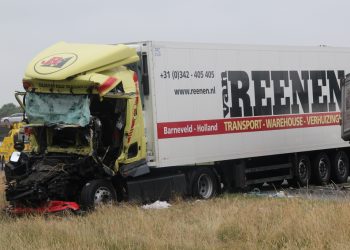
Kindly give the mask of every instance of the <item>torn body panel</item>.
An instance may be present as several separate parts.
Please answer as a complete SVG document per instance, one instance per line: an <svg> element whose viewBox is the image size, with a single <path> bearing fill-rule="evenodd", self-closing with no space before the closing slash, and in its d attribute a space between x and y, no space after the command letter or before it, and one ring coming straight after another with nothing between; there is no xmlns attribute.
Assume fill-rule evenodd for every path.
<svg viewBox="0 0 350 250"><path fill-rule="evenodd" d="M22 153L18 162L10 162L5 166L6 181L7 179L6 196L6 200L19 204L33 204L48 200L74 200L77 194L77 190L83 185L82 178L86 178L93 173L94 165L90 158L71 155L50 154L45 156L41 155L32 156Z"/></svg>
<svg viewBox="0 0 350 250"><path fill-rule="evenodd" d="M108 94L109 97L122 98L130 98L136 95L136 90L135 83L133 79L134 72L122 66L117 68L111 69L97 73L90 73L77 76L73 78L56 81L53 81L41 79L24 78L23 81L26 85L27 91L32 91L50 94L70 94L68 95L77 94L75 95L97 94L102 97Z"/></svg>

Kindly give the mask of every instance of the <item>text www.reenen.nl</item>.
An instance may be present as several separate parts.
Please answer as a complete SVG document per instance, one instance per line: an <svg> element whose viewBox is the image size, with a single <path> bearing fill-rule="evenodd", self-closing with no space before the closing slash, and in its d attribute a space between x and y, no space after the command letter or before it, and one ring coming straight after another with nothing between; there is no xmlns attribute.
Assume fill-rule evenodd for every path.
<svg viewBox="0 0 350 250"><path fill-rule="evenodd" d="M211 88L201 88L183 89L174 89L175 96L176 95L202 95L215 94L215 87Z"/></svg>

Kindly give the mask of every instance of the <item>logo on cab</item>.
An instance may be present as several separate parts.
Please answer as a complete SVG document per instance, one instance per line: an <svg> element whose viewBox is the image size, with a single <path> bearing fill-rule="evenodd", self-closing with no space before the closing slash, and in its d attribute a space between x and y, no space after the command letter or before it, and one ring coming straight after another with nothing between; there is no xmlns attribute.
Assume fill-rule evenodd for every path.
<svg viewBox="0 0 350 250"><path fill-rule="evenodd" d="M70 66L76 62L78 58L79 57L75 54L71 53L62 53L58 54L55 54L38 60L34 66L34 70L39 74L46 75L54 73L64 69Z"/></svg>

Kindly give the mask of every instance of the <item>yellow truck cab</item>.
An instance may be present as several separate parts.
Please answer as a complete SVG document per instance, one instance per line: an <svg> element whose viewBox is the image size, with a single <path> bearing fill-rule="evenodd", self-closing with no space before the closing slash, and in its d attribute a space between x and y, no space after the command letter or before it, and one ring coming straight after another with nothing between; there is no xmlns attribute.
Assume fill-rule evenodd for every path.
<svg viewBox="0 0 350 250"><path fill-rule="evenodd" d="M46 151L54 153L73 153L85 155L93 155L93 142L92 137L86 140L86 134L78 132L79 127L86 127L89 123L90 115L94 115L98 118L101 128L100 136L104 147L111 151L115 147L119 147L119 152L114 154L112 158L118 157L108 164L113 163L112 170L118 171L119 164L125 164L145 158L145 142L143 132L143 123L142 116L137 116L142 110L138 87L138 74L124 66L139 61L135 50L124 45L89 45L58 43L37 56L28 67L23 82L27 92L26 99L26 111L30 123L26 126L33 128L33 146L38 153L42 147L38 139L38 132L44 124L51 128L46 130L47 142ZM110 136L119 136L120 144L116 145ZM63 148L59 143L66 144ZM75 134L75 140L70 136ZM133 148L136 142L137 150Z"/></svg>
<svg viewBox="0 0 350 250"><path fill-rule="evenodd" d="M91 207L97 202L116 199L116 188L112 187L111 179L139 175L150 171L145 163L146 155L146 140L144 134L144 123L142 113L142 105L139 90L139 57L135 49L122 45L105 45L71 44L60 42L45 50L34 58L28 66L23 81L23 86L26 91L23 101L28 122L25 126L25 130L30 139L31 152L14 158L18 161L8 163L5 169L7 184L6 196L9 201L19 204L30 204L47 200L68 200L79 201L84 207ZM29 176L20 180L17 177L25 174ZM33 171L27 174L28 164Z"/></svg>

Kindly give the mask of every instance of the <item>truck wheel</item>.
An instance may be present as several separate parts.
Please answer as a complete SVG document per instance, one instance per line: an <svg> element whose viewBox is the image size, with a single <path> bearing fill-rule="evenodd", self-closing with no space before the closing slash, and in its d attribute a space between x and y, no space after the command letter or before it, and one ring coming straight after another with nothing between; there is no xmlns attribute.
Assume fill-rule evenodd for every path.
<svg viewBox="0 0 350 250"><path fill-rule="evenodd" d="M327 154L323 152L321 152L314 158L313 162L313 166L314 176L316 184L322 185L328 183L330 179L331 169L331 165L330 160Z"/></svg>
<svg viewBox="0 0 350 250"><path fill-rule="evenodd" d="M299 156L294 166L294 177L292 181L292 184L297 187L302 186L300 187L305 186L309 184L311 173L311 165L309 157L306 155L304 154Z"/></svg>
<svg viewBox="0 0 350 250"><path fill-rule="evenodd" d="M192 182L192 196L195 197L202 199L208 199L213 197L217 195L218 189L218 184L217 179L215 175L211 169L207 168L202 168L195 170L193 175Z"/></svg>
<svg viewBox="0 0 350 250"><path fill-rule="evenodd" d="M6 120L5 119L4 124L6 128L10 128L11 125L9 120Z"/></svg>
<svg viewBox="0 0 350 250"><path fill-rule="evenodd" d="M100 205L105 204L111 204L117 200L116 192L111 182L103 179L99 179L97 180L93 180L86 183L81 192L80 200L80 204L83 209L93 209Z"/></svg>
<svg viewBox="0 0 350 250"><path fill-rule="evenodd" d="M332 170L331 168L332 175L332 179L333 179L335 183L346 183L348 178L349 172L349 159L347 155L344 151L338 151L334 156L334 157L332 160Z"/></svg>

